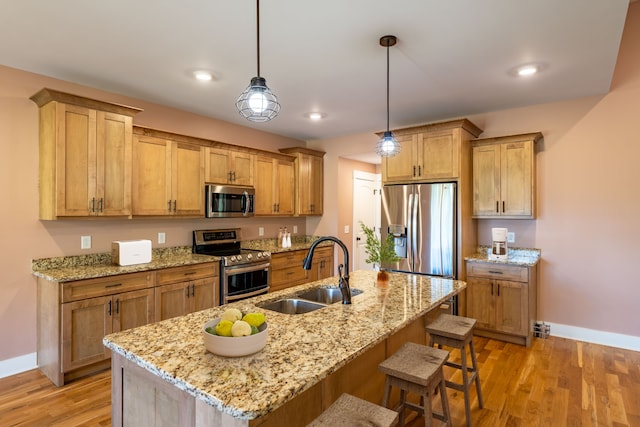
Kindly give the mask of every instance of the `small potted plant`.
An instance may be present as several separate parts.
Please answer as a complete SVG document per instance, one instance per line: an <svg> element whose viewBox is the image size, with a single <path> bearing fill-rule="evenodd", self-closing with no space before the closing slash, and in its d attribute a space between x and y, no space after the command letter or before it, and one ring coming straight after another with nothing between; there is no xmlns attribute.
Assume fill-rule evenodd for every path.
<svg viewBox="0 0 640 427"><path fill-rule="evenodd" d="M373 228L367 227L364 223L360 222L361 228L366 237L365 250L368 257L365 261L367 263L371 263L378 266L379 270L377 279L379 284L383 285L388 284L388 274L385 269L384 266L397 261L400 259L396 253L394 247L394 243L393 236L389 233L385 239L379 239Z"/></svg>

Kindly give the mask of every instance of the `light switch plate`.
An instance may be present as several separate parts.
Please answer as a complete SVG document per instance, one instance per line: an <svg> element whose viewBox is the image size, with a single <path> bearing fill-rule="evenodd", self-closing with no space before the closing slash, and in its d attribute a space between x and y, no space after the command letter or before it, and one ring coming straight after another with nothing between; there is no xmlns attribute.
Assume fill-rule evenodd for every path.
<svg viewBox="0 0 640 427"><path fill-rule="evenodd" d="M81 249L90 249L91 247L91 236L81 236Z"/></svg>
<svg viewBox="0 0 640 427"><path fill-rule="evenodd" d="M166 236L165 232L159 232L158 235L158 244L162 244L166 243Z"/></svg>
<svg viewBox="0 0 640 427"><path fill-rule="evenodd" d="M293 234L296 234L298 232L298 228L297 225L294 225L293 228Z"/></svg>
<svg viewBox="0 0 640 427"><path fill-rule="evenodd" d="M264 236L264 229L263 227L259 227L258 232L259 236Z"/></svg>
<svg viewBox="0 0 640 427"><path fill-rule="evenodd" d="M510 243L514 243L515 241L515 232L507 232L507 242Z"/></svg>

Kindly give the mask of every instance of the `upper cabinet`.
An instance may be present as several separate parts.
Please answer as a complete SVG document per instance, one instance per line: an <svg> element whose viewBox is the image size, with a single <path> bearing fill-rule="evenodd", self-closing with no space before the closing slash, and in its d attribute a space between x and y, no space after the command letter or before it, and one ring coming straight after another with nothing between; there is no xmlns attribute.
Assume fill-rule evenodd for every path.
<svg viewBox="0 0 640 427"><path fill-rule="evenodd" d="M133 215L158 216L183 216L204 217L204 179L205 147L171 139L168 134L164 137L145 135L145 130L136 128L133 143L133 197L132 210Z"/></svg>
<svg viewBox="0 0 640 427"><path fill-rule="evenodd" d="M526 134L476 140L472 142L473 172L473 217L478 218L497 218L530 219L535 218L536 187L535 182L536 173L535 152L535 145L542 137L541 133Z"/></svg>
<svg viewBox="0 0 640 427"><path fill-rule="evenodd" d="M291 156L258 154L255 159L255 205L254 209L255 215L271 215L292 216L294 213L294 193L295 189L294 180L294 160Z"/></svg>
<svg viewBox="0 0 640 427"><path fill-rule="evenodd" d="M206 147L206 154L205 179L206 183L224 184L228 184L244 186L254 186L254 167L255 155L246 151L242 151L225 148Z"/></svg>
<svg viewBox="0 0 640 427"><path fill-rule="evenodd" d="M30 98L39 106L39 213L40 219L47 220L68 217L113 216L131 216L132 117L141 109L103 102L49 89L43 89Z"/></svg>
<svg viewBox="0 0 640 427"><path fill-rule="evenodd" d="M280 152L295 156L295 181L296 185L295 192L295 214L309 216L323 214L323 157L325 153L320 151L299 147L279 149Z"/></svg>

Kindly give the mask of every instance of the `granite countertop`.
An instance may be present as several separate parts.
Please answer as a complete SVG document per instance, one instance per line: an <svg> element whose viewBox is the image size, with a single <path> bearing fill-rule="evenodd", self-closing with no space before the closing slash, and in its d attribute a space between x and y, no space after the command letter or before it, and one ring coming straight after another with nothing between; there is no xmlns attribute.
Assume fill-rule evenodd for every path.
<svg viewBox="0 0 640 427"><path fill-rule="evenodd" d="M219 410L239 419L254 419L269 413L317 383L366 351L466 287L466 282L400 273L390 273L390 285L386 288L376 287L376 271L354 271L350 276L351 287L365 292L353 296L351 306L337 303L306 314L288 315L258 308L255 304L297 294L303 290L321 285L336 285L337 277L326 279L152 324L106 336L103 343L111 350ZM254 355L236 358L219 357L206 351L203 344L202 327L206 322L220 316L228 307L235 307L244 312L264 312L270 329L266 347Z"/></svg>
<svg viewBox="0 0 640 427"><path fill-rule="evenodd" d="M507 260L492 260L488 258L488 254L491 248L488 246L479 246L477 249L477 253L470 256L466 256L465 260L469 262L487 262L492 263L517 265L530 267L534 266L539 262L541 255L541 250L533 248L508 248L507 256Z"/></svg>
<svg viewBox="0 0 640 427"><path fill-rule="evenodd" d="M283 248L278 245L278 239L272 238L268 239L264 239L244 241L240 242L243 249L249 249L269 252L273 254L301 250L308 250L314 241L320 239L320 236L292 236L291 248ZM324 241L319 244L319 247L326 246L331 246L335 243L331 241Z"/></svg>
<svg viewBox="0 0 640 427"><path fill-rule="evenodd" d="M32 261L32 271L34 276L56 282L60 282L95 278L137 272L204 263L219 262L221 258L212 256L193 254L190 246L156 249L152 250L152 260L148 263L125 266L119 266L111 263L111 253L105 253L76 256L36 259Z"/></svg>

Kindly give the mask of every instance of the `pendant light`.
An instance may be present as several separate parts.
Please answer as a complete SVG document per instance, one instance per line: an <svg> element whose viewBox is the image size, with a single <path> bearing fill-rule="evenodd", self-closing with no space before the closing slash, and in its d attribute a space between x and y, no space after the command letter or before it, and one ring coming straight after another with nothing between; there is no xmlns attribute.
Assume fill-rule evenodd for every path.
<svg viewBox="0 0 640 427"><path fill-rule="evenodd" d="M241 115L250 121L255 122L265 122L275 118L281 109L276 96L271 91L266 84L266 80L260 76L260 25L259 0L256 0L257 18L257 76L252 78L249 85L238 98L236 102L236 106Z"/></svg>
<svg viewBox="0 0 640 427"><path fill-rule="evenodd" d="M383 157L391 157L397 155L400 151L400 144L393 136L389 129L389 47L394 46L398 39L392 35L387 35L380 38L380 45L387 48L387 129L378 143L377 142L376 151L377 154Z"/></svg>

